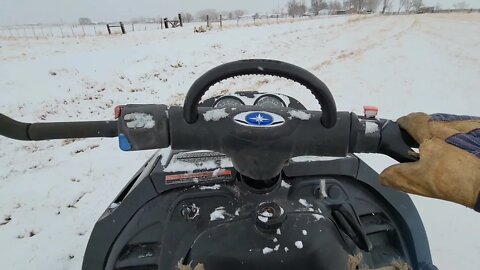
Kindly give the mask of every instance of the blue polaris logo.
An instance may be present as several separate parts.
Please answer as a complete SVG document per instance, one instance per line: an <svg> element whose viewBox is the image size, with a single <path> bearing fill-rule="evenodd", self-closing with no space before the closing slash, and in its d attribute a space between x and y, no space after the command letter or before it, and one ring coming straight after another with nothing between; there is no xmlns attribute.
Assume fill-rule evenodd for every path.
<svg viewBox="0 0 480 270"><path fill-rule="evenodd" d="M266 126L271 125L273 121L273 117L269 114L261 112L252 112L254 113L250 113L245 116L245 120L248 124L258 126Z"/></svg>
<svg viewBox="0 0 480 270"><path fill-rule="evenodd" d="M267 112L263 111L249 111L247 112L242 112L234 116L234 120L236 123L244 126L260 128L270 128L279 126L285 124L285 119L281 116L274 113Z"/></svg>

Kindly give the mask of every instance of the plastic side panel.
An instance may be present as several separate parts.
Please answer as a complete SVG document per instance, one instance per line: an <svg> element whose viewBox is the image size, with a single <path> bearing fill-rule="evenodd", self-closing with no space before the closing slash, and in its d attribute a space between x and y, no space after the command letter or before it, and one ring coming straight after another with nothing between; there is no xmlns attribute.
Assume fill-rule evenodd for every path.
<svg viewBox="0 0 480 270"><path fill-rule="evenodd" d="M404 193L396 191L390 188L385 187L381 185L378 179L378 174L365 163L359 159L359 165L357 179L367 184L373 188L383 196L385 200L389 203L396 212L392 212L392 214L397 215L397 220L403 220L407 225L400 229L404 231L402 236L411 236L411 239L408 239L408 243L412 243L410 255L416 256L416 261L418 261L420 265L425 264L431 264L432 262L427 236L421 219L412 201L408 195Z"/></svg>
<svg viewBox="0 0 480 270"><path fill-rule="evenodd" d="M108 257L110 249L118 235L134 214L148 201L158 195L156 192L154 187L151 182L150 177L138 178L133 185L135 187L125 198L118 207L112 210L108 209L96 223L89 240L82 265L82 270L104 269L106 260ZM143 171L144 167L134 176L137 177ZM151 162L155 162L155 160L151 160ZM135 182L135 178L131 180Z"/></svg>

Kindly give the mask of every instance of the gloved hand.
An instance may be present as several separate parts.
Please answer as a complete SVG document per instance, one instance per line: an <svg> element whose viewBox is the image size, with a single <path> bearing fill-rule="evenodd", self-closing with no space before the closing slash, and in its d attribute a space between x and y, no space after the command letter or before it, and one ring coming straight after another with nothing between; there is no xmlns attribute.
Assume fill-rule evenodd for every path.
<svg viewBox="0 0 480 270"><path fill-rule="evenodd" d="M420 157L419 161L394 165L384 170L380 175L382 185L393 187L409 193L456 202L480 212L480 117L463 116L443 114L428 115L424 113L413 113L398 119L399 125L404 129L419 143Z"/></svg>

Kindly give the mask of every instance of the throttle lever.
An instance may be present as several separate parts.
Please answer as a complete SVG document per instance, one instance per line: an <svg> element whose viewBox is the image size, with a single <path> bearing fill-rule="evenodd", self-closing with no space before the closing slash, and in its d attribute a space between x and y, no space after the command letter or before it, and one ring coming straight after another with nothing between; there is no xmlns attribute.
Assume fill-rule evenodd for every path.
<svg viewBox="0 0 480 270"><path fill-rule="evenodd" d="M410 147L418 147L418 145L415 141L406 131L401 129L398 123L388 120L381 120L380 124L381 130L381 137L380 142L378 148L378 153L382 153L391 157L399 162L413 162L418 161L417 155L413 154L414 152Z"/></svg>

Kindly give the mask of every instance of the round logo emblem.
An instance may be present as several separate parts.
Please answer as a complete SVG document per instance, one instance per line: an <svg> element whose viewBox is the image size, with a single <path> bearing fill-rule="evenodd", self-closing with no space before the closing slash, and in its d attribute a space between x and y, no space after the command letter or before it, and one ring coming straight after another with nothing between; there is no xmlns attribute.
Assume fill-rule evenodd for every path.
<svg viewBox="0 0 480 270"><path fill-rule="evenodd" d="M253 125L262 126L266 126L272 124L273 120L273 117L269 114L261 112L252 112L254 113L250 113L245 116L245 120L248 124Z"/></svg>
<svg viewBox="0 0 480 270"><path fill-rule="evenodd" d="M244 112L237 114L234 118L235 122L241 125L253 127L269 128L279 126L285 123L285 121L283 117L274 113L267 112L263 111L247 111L249 112Z"/></svg>

